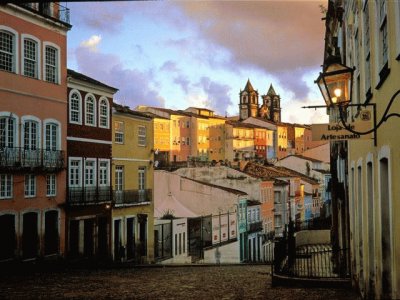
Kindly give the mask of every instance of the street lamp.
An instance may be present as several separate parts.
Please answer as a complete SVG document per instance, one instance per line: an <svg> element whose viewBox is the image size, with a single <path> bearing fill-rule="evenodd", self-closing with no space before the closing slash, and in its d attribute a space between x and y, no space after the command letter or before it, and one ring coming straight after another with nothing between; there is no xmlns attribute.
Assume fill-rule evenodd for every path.
<svg viewBox="0 0 400 300"><path fill-rule="evenodd" d="M315 82L318 85L327 107L345 106L351 102L353 75L354 69L346 66L339 63L332 63L326 68L325 72L319 74L319 76Z"/></svg>

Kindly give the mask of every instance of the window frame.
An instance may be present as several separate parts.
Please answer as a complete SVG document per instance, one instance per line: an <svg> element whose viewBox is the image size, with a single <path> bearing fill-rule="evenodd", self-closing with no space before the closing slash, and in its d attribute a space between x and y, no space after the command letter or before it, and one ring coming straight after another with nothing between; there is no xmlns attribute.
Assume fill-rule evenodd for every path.
<svg viewBox="0 0 400 300"><path fill-rule="evenodd" d="M52 119L45 119L43 122L43 149L49 151L54 151L61 150L61 124L58 120ZM56 127L56 138L55 136L56 144L56 149L47 149L47 144L48 140L47 133L47 126L49 125L55 125Z"/></svg>
<svg viewBox="0 0 400 300"><path fill-rule="evenodd" d="M12 199L13 197L13 175L11 174L0 174L0 200ZM4 190L3 188L4 186ZM8 188L9 186L9 190Z"/></svg>
<svg viewBox="0 0 400 300"><path fill-rule="evenodd" d="M47 174L46 177L46 196L49 197L55 197L57 194L57 178L56 174ZM50 185L50 190L49 188Z"/></svg>
<svg viewBox="0 0 400 300"><path fill-rule="evenodd" d="M69 94L68 101L68 111L69 117L68 117L70 125L71 124L83 125L82 124L82 98L81 94L78 90L74 89L72 89ZM74 94L78 94L79 108L78 112L79 120L77 121L72 120L72 97Z"/></svg>
<svg viewBox="0 0 400 300"><path fill-rule="evenodd" d="M69 188L82 187L82 157L69 157L68 160L68 186ZM71 173L72 167L71 169L72 163L73 162L78 162L78 166L75 168L74 166L74 169L77 169L78 181L78 183L76 184L71 184ZM74 180L75 182L75 177Z"/></svg>
<svg viewBox="0 0 400 300"><path fill-rule="evenodd" d="M61 83L61 65L60 67L61 61L61 50L59 46L55 44L48 41L44 41L43 44L42 54L43 56L43 70L42 72L44 81L49 83L56 84L60 85ZM49 81L47 79L47 73L46 69L47 63L46 49L49 47L53 47L56 51L56 63L54 67L55 67L55 82Z"/></svg>
<svg viewBox="0 0 400 300"><path fill-rule="evenodd" d="M85 96L85 106L84 104L85 109L84 113L85 117L85 125L87 126L96 127L97 121L97 110L96 97L91 93L87 93ZM87 112L88 107L88 103L91 98L93 101L93 102L92 123L89 123L88 120L88 110Z"/></svg>
<svg viewBox="0 0 400 300"><path fill-rule="evenodd" d="M101 96L103 97L100 97L98 105L98 122L99 126L98 127L102 128L109 129L110 123L110 108L109 110L110 105L107 97ZM107 111L106 109L107 113L105 116L103 115L102 114L102 109L101 111L102 105L104 102L106 105ZM106 126L102 125L102 117L107 117L106 118L106 122L107 124Z"/></svg>
<svg viewBox="0 0 400 300"><path fill-rule="evenodd" d="M144 125L139 125L138 128L138 146L142 147L146 147L146 145L147 127ZM142 132L141 134L141 129L144 129L144 135ZM143 139L144 143L141 143L141 139Z"/></svg>
<svg viewBox="0 0 400 300"><path fill-rule="evenodd" d="M6 136L5 137L5 144L8 144L9 137L8 132L9 134L9 126L7 120L11 118L12 120L13 118L13 131L12 129L13 137L13 143L12 147L19 147L19 129L18 131L19 118L14 113L3 111L4 112L0 112L0 119L5 119ZM9 146L5 146L5 148L10 148Z"/></svg>
<svg viewBox="0 0 400 300"><path fill-rule="evenodd" d="M21 46L21 65L22 63L21 70L21 74L22 74L27 77L41 80L41 67L40 69L41 63L41 44L40 40L36 37L32 35L28 34L21 34L21 41L22 39ZM25 74L25 59L26 61L25 52L25 42L26 40L30 40L35 43L36 48L35 49L36 53L35 68L35 76L32 76Z"/></svg>
<svg viewBox="0 0 400 300"><path fill-rule="evenodd" d="M125 138L124 121L114 121L114 142L117 144L124 144ZM120 127L119 130L116 125L118 122L121 125L122 129L122 131ZM119 135L117 141L117 134ZM121 138L121 141L118 139Z"/></svg>
<svg viewBox="0 0 400 300"><path fill-rule="evenodd" d="M41 121L40 119L36 117L31 115L26 115L28 116L23 116L21 119L22 126L21 131L21 147L25 149L25 124L30 122L37 123L36 136L37 134L36 139L37 139L36 144L36 148L35 149L29 148L26 149L31 150L37 150L41 149L42 143L41 144L42 138L42 130L41 125L42 127Z"/></svg>
<svg viewBox="0 0 400 300"><path fill-rule="evenodd" d="M12 55L13 59L13 63L12 70L11 71L0 69L0 71L10 72L12 73L19 74L19 35L17 31L10 27L2 25L0 25L0 31L6 32L11 35L13 36L13 42L14 40L13 47L13 53Z"/></svg>
<svg viewBox="0 0 400 300"><path fill-rule="evenodd" d="M108 159L98 159L98 185L102 187L106 186L110 186L110 160ZM102 183L102 170L103 170L105 169L106 178L106 182L104 183ZM101 163L106 163L106 167L105 168L101 166L103 164Z"/></svg>
<svg viewBox="0 0 400 300"><path fill-rule="evenodd" d="M33 174L26 174L24 180L24 197L27 198L32 198L36 197L37 187L37 183L36 176Z"/></svg>
<svg viewBox="0 0 400 300"><path fill-rule="evenodd" d="M116 165L115 167L115 171L114 176L115 174L114 183L114 187L116 191L123 191L124 189L125 170L124 165ZM121 175L122 176L117 175L117 173Z"/></svg>
<svg viewBox="0 0 400 300"><path fill-rule="evenodd" d="M84 159L84 172L83 177L85 189L87 187L96 187L97 185L97 168L96 159L94 158L88 158ZM90 173L85 172L88 170L92 170L93 177L91 181L93 181L90 185L87 180L88 179L90 178L86 176ZM93 166L89 168L87 165L87 163L93 164Z"/></svg>

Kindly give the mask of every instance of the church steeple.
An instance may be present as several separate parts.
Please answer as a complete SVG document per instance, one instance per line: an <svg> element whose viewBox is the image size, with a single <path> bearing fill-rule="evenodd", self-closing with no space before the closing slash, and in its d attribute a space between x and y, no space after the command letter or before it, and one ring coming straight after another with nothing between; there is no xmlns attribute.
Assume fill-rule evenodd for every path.
<svg viewBox="0 0 400 300"><path fill-rule="evenodd" d="M249 79L248 80L245 87L243 91L241 90L239 96L240 94L239 115L239 119L242 120L246 119L250 117L257 117L258 115L258 91L254 90L254 89Z"/></svg>
<svg viewBox="0 0 400 300"><path fill-rule="evenodd" d="M260 111L261 117L274 122L281 122L281 113L280 100L280 96L276 94L272 84L270 84L270 86L268 90L266 95L262 95L263 103Z"/></svg>

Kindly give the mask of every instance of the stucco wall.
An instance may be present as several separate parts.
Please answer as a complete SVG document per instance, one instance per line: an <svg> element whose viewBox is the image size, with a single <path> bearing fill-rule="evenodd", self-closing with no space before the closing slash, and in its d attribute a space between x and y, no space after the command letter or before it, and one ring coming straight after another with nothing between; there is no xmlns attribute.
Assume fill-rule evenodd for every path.
<svg viewBox="0 0 400 300"><path fill-rule="evenodd" d="M204 260L201 261L204 263L217 263L215 264L222 263L220 264L227 263L240 263L240 258L239 241L236 241L231 243L227 244L207 250L204 251Z"/></svg>
<svg viewBox="0 0 400 300"><path fill-rule="evenodd" d="M307 245L320 244L329 244L331 243L330 234L330 230L304 230L306 231L301 231L296 233L296 247Z"/></svg>

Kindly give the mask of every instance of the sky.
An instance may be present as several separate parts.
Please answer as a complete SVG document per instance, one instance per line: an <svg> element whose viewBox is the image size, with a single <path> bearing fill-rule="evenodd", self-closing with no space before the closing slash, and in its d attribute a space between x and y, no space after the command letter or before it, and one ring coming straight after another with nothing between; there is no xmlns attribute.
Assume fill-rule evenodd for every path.
<svg viewBox="0 0 400 300"><path fill-rule="evenodd" d="M138 105L144 105L180 109L192 106L213 109L218 115L238 116L239 92L244 89L248 78L260 96L266 94L271 83L281 98L282 121L307 124L325 122L327 118L324 110L302 109L304 105L323 105L322 97L314 81L318 77L323 59L324 35L324 17L320 5L327 6L327 1L305 0L280 1L276 0L240 1L235 0L207 1L165 1L82 2L64 3L70 10L72 28L68 33L68 67L118 89L114 97L115 102L134 108Z"/></svg>

